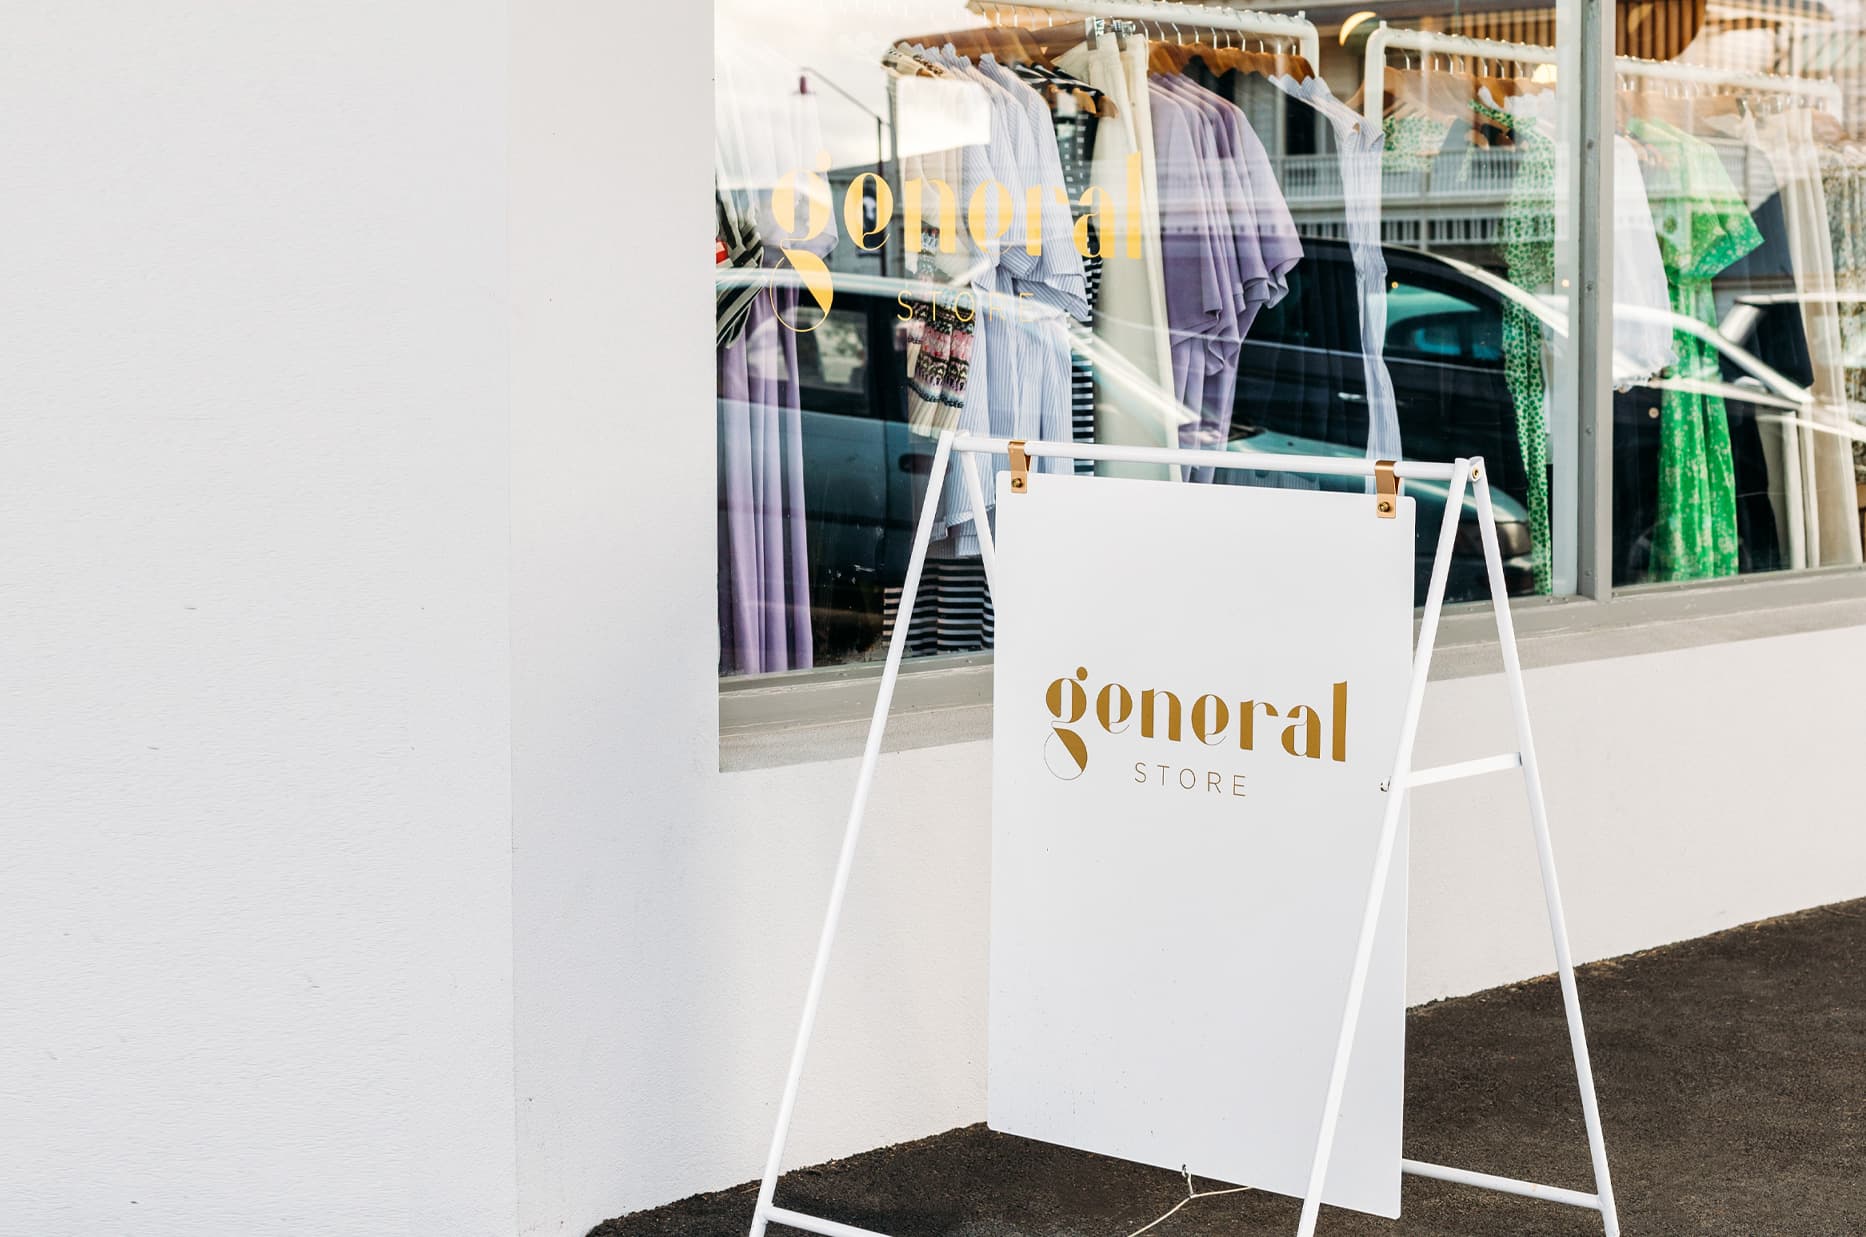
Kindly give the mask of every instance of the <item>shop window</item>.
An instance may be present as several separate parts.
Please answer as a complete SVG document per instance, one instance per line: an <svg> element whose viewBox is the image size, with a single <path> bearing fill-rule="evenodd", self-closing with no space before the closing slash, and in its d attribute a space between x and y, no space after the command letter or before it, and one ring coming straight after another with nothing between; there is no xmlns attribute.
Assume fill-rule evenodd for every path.
<svg viewBox="0 0 1866 1237"><path fill-rule="evenodd" d="M1866 377L1866 153L1851 109L1863 62L1851 17L1770 10L1734 23L1688 0L1619 6L1616 108L1592 120L1613 156L1612 272L1582 247L1569 196L1583 135L1557 79L1557 11L1312 9L1306 18L1213 7L1208 25L940 0L903 4L720 1L717 29L721 673L747 677L877 660L900 622L914 658L989 651L994 617L960 482L949 476L923 589L911 622L898 609L937 429L1228 451L1486 459L1512 593L1527 599L1859 563L1861 523L1854 460ZM1571 346L1571 292L1611 274L1613 342L1589 374ZM1466 497L1448 598L1487 596L1473 501ZM1325 484L1234 469L1100 467L1173 484ZM1418 486L1422 596L1444 487ZM1612 437L1611 468L1583 477L1580 459L1597 434Z"/></svg>
<svg viewBox="0 0 1866 1237"><path fill-rule="evenodd" d="M1858 33L1829 18L1810 24L1784 18L1774 22L1702 25L1667 79L1632 61L1619 76L1619 123L1613 141L1626 205L1616 235L1628 252L1616 254L1616 346L1628 370L1614 403L1613 568L1615 584L1701 582L1786 569L1859 565L1862 555L1856 446L1866 388L1859 294L1866 291L1866 253L1858 248L1866 157L1855 144L1863 120L1849 112L1843 82L1859 80Z"/></svg>

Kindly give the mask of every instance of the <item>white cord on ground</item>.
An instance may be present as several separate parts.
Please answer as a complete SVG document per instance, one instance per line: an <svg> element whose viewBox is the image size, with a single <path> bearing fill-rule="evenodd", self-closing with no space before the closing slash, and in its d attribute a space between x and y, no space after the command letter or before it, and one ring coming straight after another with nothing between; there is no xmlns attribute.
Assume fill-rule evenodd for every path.
<svg viewBox="0 0 1866 1237"><path fill-rule="evenodd" d="M1189 1202L1199 1199L1248 1191L1253 1187L1236 1187L1200 1192L1194 1190L1189 1170L1182 1164L1182 1172L1185 1176L1188 1194L1186 1198L1181 1200L1166 1212L1149 1223L1127 1235L1127 1237L1138 1237L1169 1219Z"/></svg>

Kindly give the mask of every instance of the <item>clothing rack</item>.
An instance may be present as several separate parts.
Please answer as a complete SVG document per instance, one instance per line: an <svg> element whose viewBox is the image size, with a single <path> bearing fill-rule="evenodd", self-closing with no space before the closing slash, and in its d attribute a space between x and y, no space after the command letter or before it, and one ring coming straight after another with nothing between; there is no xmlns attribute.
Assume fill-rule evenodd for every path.
<svg viewBox="0 0 1866 1237"><path fill-rule="evenodd" d="M987 14L1006 9L1077 15L1088 19L1127 20L1159 26L1229 32L1295 44L1312 71L1319 71L1320 39L1316 26L1301 14L1270 13L1174 2L1170 0L1025 0L1004 4L993 0L968 0L968 8L975 13Z"/></svg>
<svg viewBox="0 0 1866 1237"><path fill-rule="evenodd" d="M1785 96L1807 98L1838 114L1841 98L1839 85L1834 81L1761 73L1734 73L1709 66L1650 60L1633 57L1615 57L1616 74L1626 77L1694 82L1726 87L1738 86L1757 93L1772 93Z"/></svg>
<svg viewBox="0 0 1866 1237"><path fill-rule="evenodd" d="M1384 113L1386 64L1389 51L1410 51L1459 57L1488 65L1556 65L1558 50L1549 46L1508 42L1394 27L1383 23L1370 36L1366 47L1363 107L1369 122L1380 123ZM1835 82L1774 74L1734 73L1713 67L1617 56L1613 68L1619 77L1693 82L1810 99L1837 114L1840 104L1840 90Z"/></svg>

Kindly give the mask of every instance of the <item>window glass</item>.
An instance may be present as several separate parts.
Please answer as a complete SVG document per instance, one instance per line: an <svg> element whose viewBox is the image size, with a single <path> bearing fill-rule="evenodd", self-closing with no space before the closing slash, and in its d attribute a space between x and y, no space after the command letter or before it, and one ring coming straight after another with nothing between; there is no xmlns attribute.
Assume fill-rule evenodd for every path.
<svg viewBox="0 0 1866 1237"><path fill-rule="evenodd" d="M1857 445L1866 378L1865 251L1860 246L1866 146L1862 146L1861 46L1850 7L1764 5L1735 11L1649 4L1622 7L1618 36L1614 285L1617 386L1613 409L1613 579L1622 585L1710 581L1743 574L1861 563L1861 514ZM1665 22L1635 21L1641 12L1664 14Z"/></svg>
<svg viewBox="0 0 1866 1237"><path fill-rule="evenodd" d="M1523 595L1572 592L1576 576L1575 389L1562 337L1564 293L1579 266L1562 200L1567 146L1555 100L1553 10L1503 22L1449 4L1381 14L1351 4L1272 14L1221 6L1151 10L1113 0L1100 14L939 0L720 0L716 10L719 614L722 674L758 675L879 659L901 624L914 657L988 651L994 619L965 485L956 468L944 477L920 599L905 616L900 596L939 431L1221 451L1246 465L1251 454L1428 459L1485 456L1510 591ZM1259 470L1052 460L1039 466L1184 484L1354 485ZM1487 596L1474 494L1464 496L1448 592L1451 601ZM1417 588L1423 598L1449 487L1418 484ZM980 465L988 506L999 462Z"/></svg>

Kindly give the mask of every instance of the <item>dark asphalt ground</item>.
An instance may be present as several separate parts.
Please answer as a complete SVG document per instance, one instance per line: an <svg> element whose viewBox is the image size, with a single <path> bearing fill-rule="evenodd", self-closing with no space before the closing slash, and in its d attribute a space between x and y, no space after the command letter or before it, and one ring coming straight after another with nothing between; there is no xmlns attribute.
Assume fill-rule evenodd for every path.
<svg viewBox="0 0 1866 1237"><path fill-rule="evenodd" d="M1624 1237L1866 1237L1866 900L1737 928L1714 936L1584 967L1579 978ZM1174 1173L992 1133L979 1125L789 1173L779 1182L778 1204L900 1237L1125 1237L1185 1197L1184 1181ZM1416 1009L1408 1015L1407 1156L1588 1190L1592 1179L1557 987L1551 977ZM1602 1226L1595 1212L1408 1177L1398 1222L1324 1208L1322 1237L1495 1237L1499 1234L1598 1237ZM590 1237L725 1237L746 1232L757 1186L749 1184L605 1222ZM1293 1235L1300 1203L1285 1197L1251 1192L1193 1201L1147 1237Z"/></svg>

